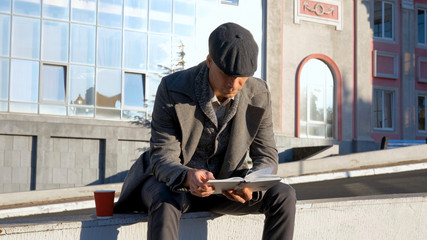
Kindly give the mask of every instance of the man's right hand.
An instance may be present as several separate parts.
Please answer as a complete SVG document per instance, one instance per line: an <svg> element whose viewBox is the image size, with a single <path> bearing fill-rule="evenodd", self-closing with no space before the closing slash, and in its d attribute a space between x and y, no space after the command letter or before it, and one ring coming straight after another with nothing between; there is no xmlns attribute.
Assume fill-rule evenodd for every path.
<svg viewBox="0 0 427 240"><path fill-rule="evenodd" d="M214 188L206 183L208 180L215 179L215 178L212 173L206 170L198 169L188 169L184 183L184 187L189 187L190 189L191 194L192 194L199 197L206 197L214 193Z"/></svg>

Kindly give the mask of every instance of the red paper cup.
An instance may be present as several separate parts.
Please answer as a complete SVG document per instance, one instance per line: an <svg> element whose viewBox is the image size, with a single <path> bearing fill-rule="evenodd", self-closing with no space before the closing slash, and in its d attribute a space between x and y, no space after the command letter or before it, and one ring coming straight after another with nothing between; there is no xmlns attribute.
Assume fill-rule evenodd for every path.
<svg viewBox="0 0 427 240"><path fill-rule="evenodd" d="M114 201L115 191L113 190L102 190L98 191L94 191L94 196L96 208L96 214L98 219L105 219L112 218L113 214Z"/></svg>

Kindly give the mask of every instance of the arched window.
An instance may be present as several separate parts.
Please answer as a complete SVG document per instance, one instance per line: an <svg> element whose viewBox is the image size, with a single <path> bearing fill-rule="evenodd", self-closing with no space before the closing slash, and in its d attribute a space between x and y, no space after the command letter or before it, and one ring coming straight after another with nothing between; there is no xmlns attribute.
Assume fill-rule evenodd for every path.
<svg viewBox="0 0 427 240"><path fill-rule="evenodd" d="M324 61L314 58L307 61L302 67L299 77L299 115L299 137L316 138L333 138L336 136L335 131L335 125L334 82L334 76L329 67Z"/></svg>

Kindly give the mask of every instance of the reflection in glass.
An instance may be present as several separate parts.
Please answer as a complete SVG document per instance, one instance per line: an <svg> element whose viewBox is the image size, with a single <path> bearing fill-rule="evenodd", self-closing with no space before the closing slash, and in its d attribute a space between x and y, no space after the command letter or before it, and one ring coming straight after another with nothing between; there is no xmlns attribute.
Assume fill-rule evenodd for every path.
<svg viewBox="0 0 427 240"><path fill-rule="evenodd" d="M66 66L48 65L43 65L42 70L42 76L41 97L41 101L54 102L65 102L65 97L66 75Z"/></svg>
<svg viewBox="0 0 427 240"><path fill-rule="evenodd" d="M70 83L69 102L70 104L83 105L94 105L94 85L95 71L93 67L78 66L72 65L70 67Z"/></svg>
<svg viewBox="0 0 427 240"><path fill-rule="evenodd" d="M121 116L121 114L120 110L104 109L97 108L96 111L96 118L102 118L107 119L120 120Z"/></svg>
<svg viewBox="0 0 427 240"><path fill-rule="evenodd" d="M147 49L146 50L147 42L147 33L134 32L130 31L124 31L124 67L129 69L133 69L141 71L146 69Z"/></svg>
<svg viewBox="0 0 427 240"><path fill-rule="evenodd" d="M374 117L375 127L378 128L382 128L382 101L383 103L382 96L382 91L378 90L375 90L374 97L374 107L373 105L374 111Z"/></svg>
<svg viewBox="0 0 427 240"><path fill-rule="evenodd" d="M68 20L69 18L69 1L71 0L43 0L43 17L50 18L52 18L64 20Z"/></svg>
<svg viewBox="0 0 427 240"><path fill-rule="evenodd" d="M171 14L172 10L172 0L158 0L154 1L150 1L149 28L150 32L165 33L170 33L171 31L171 22L172 18Z"/></svg>
<svg viewBox="0 0 427 240"><path fill-rule="evenodd" d="M121 30L102 28L98 28L98 44L97 61L98 65L102 66L111 67L121 67L121 60L122 38L122 32Z"/></svg>
<svg viewBox="0 0 427 240"><path fill-rule="evenodd" d="M423 131L427 130L426 129L426 101L427 97L423 96L419 96L418 99L418 130Z"/></svg>
<svg viewBox="0 0 427 240"><path fill-rule="evenodd" d="M122 0L98 0L98 24L103 26L116 27L122 27Z"/></svg>
<svg viewBox="0 0 427 240"><path fill-rule="evenodd" d="M0 100L8 100L9 80L9 59L5 58L0 58Z"/></svg>
<svg viewBox="0 0 427 240"><path fill-rule="evenodd" d="M121 105L121 70L101 69L97 69L96 93L96 106L113 108L120 109Z"/></svg>
<svg viewBox="0 0 427 240"><path fill-rule="evenodd" d="M66 115L66 108L65 106L51 105L45 105L41 104L40 106L39 113L42 114L59 115Z"/></svg>
<svg viewBox="0 0 427 240"><path fill-rule="evenodd" d="M124 0L124 16L125 14L124 21L124 26L127 30L128 29L143 31L147 31L147 26L148 0Z"/></svg>
<svg viewBox="0 0 427 240"><path fill-rule="evenodd" d="M10 13L11 9L11 0L3 0L1 1L0 2L0 12L3 12Z"/></svg>
<svg viewBox="0 0 427 240"><path fill-rule="evenodd" d="M40 17L41 9L41 0L14 0L13 8L13 12L16 14L20 14L32 16L36 16ZM1 0L3 1L5 0Z"/></svg>
<svg viewBox="0 0 427 240"><path fill-rule="evenodd" d="M384 108L383 106L384 112L384 127L387 128L392 128L392 115L393 97L393 93L389 91L385 91L387 92L384 92Z"/></svg>
<svg viewBox="0 0 427 240"><path fill-rule="evenodd" d="M393 91L389 91L381 90L376 89L374 92L374 100L373 104L374 118L374 123L376 128L389 128L389 129L393 128L393 107L394 103L393 101L394 95Z"/></svg>
<svg viewBox="0 0 427 240"><path fill-rule="evenodd" d="M72 0L71 3L71 21L93 24L97 23L96 22L96 0Z"/></svg>
<svg viewBox="0 0 427 240"><path fill-rule="evenodd" d="M12 57L22 57L26 58L39 59L40 45L40 20L31 18L21 17L13 17L13 24L12 29L13 27L12 46Z"/></svg>
<svg viewBox="0 0 427 240"><path fill-rule="evenodd" d="M125 73L124 92L124 105L128 107L144 107L144 101L145 97L144 90L144 76L141 74L137 74Z"/></svg>
<svg viewBox="0 0 427 240"><path fill-rule="evenodd" d="M91 26L76 24L71 24L71 28L70 51L70 61L74 63L80 63L94 65L95 61L95 26Z"/></svg>
<svg viewBox="0 0 427 240"><path fill-rule="evenodd" d="M39 68L39 62L35 61L20 60L12 59L11 66L10 96L10 100L13 101L31 102L36 103L38 102Z"/></svg>
<svg viewBox="0 0 427 240"><path fill-rule="evenodd" d="M10 16L0 14L0 36L1 34L0 41L0 55L8 57L10 52Z"/></svg>
<svg viewBox="0 0 427 240"><path fill-rule="evenodd" d="M163 69L158 65L170 68L171 68L171 41L170 37L159 36L155 35L150 35L149 40L149 57L148 55L149 63L149 71L159 72Z"/></svg>
<svg viewBox="0 0 427 240"><path fill-rule="evenodd" d="M382 13L382 1L376 0L374 3L374 36L377 37L382 37L382 20L383 22Z"/></svg>
<svg viewBox="0 0 427 240"><path fill-rule="evenodd" d="M334 84L332 72L329 68L323 61L316 59L311 59L306 63L305 63L301 72L300 79L300 136L303 137L319 137L328 138L333 137L334 133Z"/></svg>
<svg viewBox="0 0 427 240"><path fill-rule="evenodd" d="M53 21L43 21L43 25L42 58L44 60L55 61L68 62L68 23Z"/></svg>
<svg viewBox="0 0 427 240"><path fill-rule="evenodd" d="M382 37L389 38L393 38L393 5L390 3L388 3L384 2L384 36Z"/></svg>
<svg viewBox="0 0 427 240"><path fill-rule="evenodd" d="M8 111L8 102L6 101L0 101L0 111Z"/></svg>
<svg viewBox="0 0 427 240"><path fill-rule="evenodd" d="M173 17L174 27L174 33L175 35L186 36L192 36L194 35L195 21L195 1L193 0L175 0L174 3L174 13Z"/></svg>
<svg viewBox="0 0 427 240"><path fill-rule="evenodd" d="M418 12L417 20L418 32L418 43L425 44L427 44L426 39L426 11L424 10L419 9Z"/></svg>
<svg viewBox="0 0 427 240"><path fill-rule="evenodd" d="M38 105L36 102L35 104L29 103L22 103L10 102L10 112L28 113L38 114Z"/></svg>
<svg viewBox="0 0 427 240"><path fill-rule="evenodd" d="M147 112L145 111L137 111L123 110L122 119L125 120L136 120L147 119Z"/></svg>

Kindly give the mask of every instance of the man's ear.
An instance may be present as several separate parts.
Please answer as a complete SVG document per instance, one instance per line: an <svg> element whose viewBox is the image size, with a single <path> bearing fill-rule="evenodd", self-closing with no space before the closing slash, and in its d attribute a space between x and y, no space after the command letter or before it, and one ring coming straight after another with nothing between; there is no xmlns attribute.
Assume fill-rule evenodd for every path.
<svg viewBox="0 0 427 240"><path fill-rule="evenodd" d="M206 59L207 67L210 68L211 68L211 66L213 61L209 54L208 54Z"/></svg>

